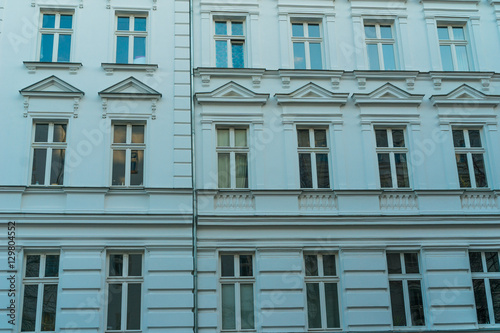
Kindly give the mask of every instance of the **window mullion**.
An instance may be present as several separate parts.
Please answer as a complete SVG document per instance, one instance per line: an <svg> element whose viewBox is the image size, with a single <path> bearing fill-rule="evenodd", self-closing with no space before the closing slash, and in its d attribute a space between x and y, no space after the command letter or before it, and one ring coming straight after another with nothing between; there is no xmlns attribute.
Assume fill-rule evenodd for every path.
<svg viewBox="0 0 500 333"><path fill-rule="evenodd" d="M455 48L456 47L455 43L452 43L451 46L452 59L453 65L454 70L458 70L458 61Z"/></svg>
<svg viewBox="0 0 500 333"><path fill-rule="evenodd" d="M304 41L304 49L305 55L306 69L311 69L311 61L310 52L309 41Z"/></svg>
<svg viewBox="0 0 500 333"><path fill-rule="evenodd" d="M41 332L42 321L43 301L43 296L44 284L45 283L42 282L38 283L37 300L36 311L35 324L36 330L40 330ZM40 265L40 270L42 270L42 266ZM42 262L39 263L41 264Z"/></svg>
<svg viewBox="0 0 500 333"><path fill-rule="evenodd" d="M385 66L383 56L383 51L382 42L377 42L378 57L379 65L380 70L384 70L385 68Z"/></svg>
<svg viewBox="0 0 500 333"><path fill-rule="evenodd" d="M47 150L46 157L46 161L45 178L44 185L47 186L51 185L50 182L51 171L52 155L52 147L49 147L45 150Z"/></svg>
<svg viewBox="0 0 500 333"><path fill-rule="evenodd" d="M466 155L467 159L467 162L469 170L469 175L471 183L471 187L474 188L476 188L476 183L474 166L472 158L472 155L469 151Z"/></svg>
<svg viewBox="0 0 500 333"><path fill-rule="evenodd" d="M409 294L408 281L407 279L403 279L402 281L403 289L403 294L405 310L406 319L407 325L405 326L412 326L411 315L410 303L409 298Z"/></svg>
<svg viewBox="0 0 500 333"><path fill-rule="evenodd" d="M128 328L126 327L127 321L127 312L128 286L128 282L122 282L122 298L121 311L122 313L120 326L121 324L121 330L124 331Z"/></svg>
<svg viewBox="0 0 500 333"><path fill-rule="evenodd" d="M130 163L131 159L131 150L130 148L126 148L125 151L126 152L125 159L125 185L128 186L130 185L130 179L131 167Z"/></svg>
<svg viewBox="0 0 500 333"><path fill-rule="evenodd" d="M490 279L488 278L484 278L484 284L485 288L486 298L488 309L488 313L490 320L490 324L496 323L495 322L495 316L491 294ZM486 265L485 268L486 270Z"/></svg>
<svg viewBox="0 0 500 333"><path fill-rule="evenodd" d="M327 328L327 320L326 301L326 293L325 284L322 280L322 282L319 282L319 290L320 302L321 318L321 322L322 328ZM318 275L322 275L320 271Z"/></svg>

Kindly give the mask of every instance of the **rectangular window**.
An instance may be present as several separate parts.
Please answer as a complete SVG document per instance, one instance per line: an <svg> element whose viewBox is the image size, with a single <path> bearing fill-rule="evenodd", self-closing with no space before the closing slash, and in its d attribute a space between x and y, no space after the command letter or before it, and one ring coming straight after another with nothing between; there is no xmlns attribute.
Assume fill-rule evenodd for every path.
<svg viewBox="0 0 500 333"><path fill-rule="evenodd" d="M44 186L51 185L63 185L64 177L65 154L67 146L66 140L67 124L62 122L35 122L33 128L32 157L31 185L40 185Z"/></svg>
<svg viewBox="0 0 500 333"><path fill-rule="evenodd" d="M339 277L337 273L336 256L333 254L304 254L305 272L305 280L307 300L308 325L309 329L315 329L340 328L340 311L338 289L339 281Z"/></svg>
<svg viewBox="0 0 500 333"><path fill-rule="evenodd" d="M380 182L381 188L409 188L409 177L407 163L408 150L405 144L405 134L403 129L375 129L376 140Z"/></svg>
<svg viewBox="0 0 500 333"><path fill-rule="evenodd" d="M323 69L322 58L322 44L323 40L321 34L320 23L292 23L292 39L294 63L294 69Z"/></svg>
<svg viewBox="0 0 500 333"><path fill-rule="evenodd" d="M455 150L455 154L459 179L460 187L465 188L479 188L488 186L487 181L484 157L485 151L481 143L481 135L479 129L453 129L452 133Z"/></svg>
<svg viewBox="0 0 500 333"><path fill-rule="evenodd" d="M422 291L421 284L422 279L419 268L419 261L417 253L386 253L387 262L393 322L393 326L425 326Z"/></svg>
<svg viewBox="0 0 500 333"><path fill-rule="evenodd" d="M437 29L438 31L438 35L443 71L469 71L471 68L468 53L468 42L466 38L466 30L464 25L438 25Z"/></svg>
<svg viewBox="0 0 500 333"><path fill-rule="evenodd" d="M242 330L255 328L254 307L254 285L255 281L253 263L253 256L250 254L241 254L237 255L229 254L222 254L220 258L221 266L220 282L221 286L222 326L222 330Z"/></svg>
<svg viewBox="0 0 500 333"><path fill-rule="evenodd" d="M59 254L30 254L26 255L25 260L23 280L23 301L21 327L21 332L35 332L56 331L56 322L58 287L59 265Z"/></svg>
<svg viewBox="0 0 500 333"><path fill-rule="evenodd" d="M216 56L216 67L227 68L227 67L238 68L245 68L245 42L244 21L238 20L215 20L215 31L214 35Z"/></svg>
<svg viewBox="0 0 500 333"><path fill-rule="evenodd" d="M500 272L499 251L493 251L473 252L469 252L469 258L476 309L477 319L478 324L500 324Z"/></svg>
<svg viewBox="0 0 500 333"><path fill-rule="evenodd" d="M129 64L146 64L146 51L147 29L147 16L143 15L125 15L119 14L116 19L116 60L115 58L116 63Z"/></svg>
<svg viewBox="0 0 500 333"><path fill-rule="evenodd" d="M142 253L111 253L108 257L109 263L106 282L108 295L107 310L107 327L106 331L118 331L122 332L129 331L137 331L141 329L141 321L143 270Z"/></svg>
<svg viewBox="0 0 500 333"><path fill-rule="evenodd" d="M112 162L112 185L121 186L142 186L144 179L144 166L145 138L145 125L140 124L122 123L113 124Z"/></svg>
<svg viewBox="0 0 500 333"><path fill-rule="evenodd" d="M73 32L73 13L65 13L55 12L53 13L48 12L42 13L40 33L40 62L70 62L71 45Z"/></svg>
<svg viewBox="0 0 500 333"><path fill-rule="evenodd" d="M396 51L393 25L389 24L369 23L365 23L364 28L367 53L370 70L394 70L397 68L396 59Z"/></svg>
<svg viewBox="0 0 500 333"><path fill-rule="evenodd" d="M247 133L247 129L243 128L217 128L217 149L218 171L218 188L248 188L248 155L249 151Z"/></svg>
<svg viewBox="0 0 500 333"><path fill-rule="evenodd" d="M300 174L300 188L330 188L329 169L329 152L327 136L327 129L301 129L297 129L298 145L299 168Z"/></svg>

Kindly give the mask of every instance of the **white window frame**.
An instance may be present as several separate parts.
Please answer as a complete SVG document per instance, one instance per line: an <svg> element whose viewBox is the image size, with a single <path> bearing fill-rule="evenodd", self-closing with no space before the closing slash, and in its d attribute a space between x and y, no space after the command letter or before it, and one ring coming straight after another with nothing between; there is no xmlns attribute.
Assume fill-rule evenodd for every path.
<svg viewBox="0 0 500 333"><path fill-rule="evenodd" d="M219 187L219 180L217 183L219 189L247 189L250 187L249 162L249 151L250 153L249 144L249 128L244 126L225 126L221 125L216 127L216 157L217 171L218 169L218 158L220 153L230 155L230 168L229 172L230 176L230 188L223 187ZM247 187L236 187L236 154L246 154L247 158ZM235 130L245 130L247 139L247 147L235 147ZM217 140L218 138L218 130L229 130L230 146L226 147L218 146ZM217 173L218 177L220 175Z"/></svg>
<svg viewBox="0 0 500 333"><path fill-rule="evenodd" d="M339 264L338 255L335 253L314 253L304 252L303 265L304 263L304 292L306 296L306 306L307 304L307 283L318 283L319 285L320 306L321 316L321 328L309 328L310 324L308 321L308 330L338 329L342 328L341 308L340 299L340 289ZM338 315L339 317L339 327L328 327L327 323L326 300L325 284L329 283L335 283L337 286L338 304L337 304L339 311ZM306 269L305 256L309 255L313 255L317 257L318 269L318 276L310 276L306 275ZM335 268L336 276L325 276L324 271L323 256L330 255L335 256ZM307 309L307 317L309 314L309 309Z"/></svg>
<svg viewBox="0 0 500 333"><path fill-rule="evenodd" d="M330 189L332 185L331 182L332 177L331 176L330 146L329 133L328 128L324 127L317 127L297 126L296 131L297 140L297 144L299 176L299 185L300 183L300 154L305 153L311 154L312 187L314 189L322 189L318 187L318 180L316 158L316 153L327 154L328 168L329 186L324 188L325 189ZM315 147L314 130L325 130L326 134L326 147ZM298 147L298 130L309 130L309 139L310 147Z"/></svg>
<svg viewBox="0 0 500 333"><path fill-rule="evenodd" d="M483 144L484 143L482 129L480 128L466 127L468 128L460 127L452 127L452 136L455 130L462 131L464 135L465 147L454 147L455 152L455 156L458 154L466 154L467 158L467 163L469 171L469 175L471 186L469 187L462 187L459 180L459 186L462 188L469 188L488 189L488 179L491 177L488 177L486 155L486 151ZM487 185L484 187L477 187L476 180L476 176L474 168L474 164L472 158L472 154L479 154L483 155L484 168L486 181ZM481 142L481 147L470 147L469 130L475 130L479 131L480 138ZM455 162L457 169L457 177L458 175L458 167ZM451 142L454 142L453 137Z"/></svg>
<svg viewBox="0 0 500 333"><path fill-rule="evenodd" d="M214 51L214 57L215 63L213 64L217 67L217 41L226 41L227 45L227 67L218 67L219 68L233 68L232 44L242 44L243 48L244 57L243 58L243 68L247 68L248 58L247 45L246 38L247 32L246 23L246 19L241 17L227 18L223 18L213 17L213 29ZM227 35L216 35L216 22L222 22L226 23L227 31ZM232 22L241 23L243 27L243 35L232 35Z"/></svg>
<svg viewBox="0 0 500 333"><path fill-rule="evenodd" d="M450 46L451 50L453 71L459 71L458 66L458 61L456 53L456 46L465 46L466 50L467 60L469 69L466 71L473 71L474 65L470 48L470 44L468 30L466 22L455 22L457 23L441 22L440 24L439 20L436 25L436 29L439 29L441 27L447 27L449 35L451 39L447 40L441 40L438 35L440 57L442 69L444 72L444 65L442 59L440 48L442 46ZM464 40L454 40L453 29L454 27L458 28L459 27L463 29L464 33Z"/></svg>
<svg viewBox="0 0 500 333"><path fill-rule="evenodd" d="M149 15L146 13L130 13L116 12L115 15L115 24L114 28L115 32L114 41L114 62L117 63L118 41L118 37L129 37L128 50L128 62L125 64L134 64L134 51L135 37L145 37L145 64L148 64L149 55L148 48L149 42L148 38L149 22ZM134 31L135 20L136 16L138 18L146 18L146 31ZM129 17L129 31L122 30L118 30L118 17Z"/></svg>
<svg viewBox="0 0 500 333"><path fill-rule="evenodd" d="M59 40L59 35L71 35L71 41L69 59L68 61L71 62L72 57L73 53L74 35L74 27L75 23L74 21L75 15L74 11L48 11L43 10L40 14L39 32L38 55L37 59L39 62L41 57L42 43L42 34L50 34L54 35L52 58L51 62L58 62ZM60 28L60 19L61 15L72 15L72 28L70 29L65 28L63 29ZM43 28L43 15L55 15L55 28Z"/></svg>
<svg viewBox="0 0 500 333"><path fill-rule="evenodd" d="M395 62L395 70L399 69L398 53L396 41L396 34L395 25L394 21L382 22L376 22L369 20L365 20L363 23L363 32L365 40L366 53L368 68L370 65L370 60L368 52L368 44L377 45L378 54L379 70L386 70L385 65L383 53L383 44L389 44L393 45L394 56ZM392 38L381 38L380 26L384 26L388 25L392 28L391 29ZM366 35L365 28L367 25L371 25L375 26L376 32L376 38L368 38Z"/></svg>
<svg viewBox="0 0 500 333"><path fill-rule="evenodd" d="M409 158L409 150L408 146L407 129L406 127L383 127L376 126L374 129L374 135L376 135L376 130L385 130L387 133L388 147L378 147L376 140L375 139L376 149L377 164L379 172L379 183L381 188L386 189L410 189L411 187L410 167ZM380 181L380 166L378 162L378 154L381 153L389 154L390 162L390 169L391 173L392 187L382 187ZM408 187L399 187L398 184L396 166L395 158L394 154L398 153L406 155L406 166L408 174ZM392 130L402 130L403 132L405 147L394 147L393 144Z"/></svg>
<svg viewBox="0 0 500 333"><path fill-rule="evenodd" d="M121 186L132 187L140 187L144 186L146 175L146 143L147 127L145 123L123 122L112 122L111 151L111 178L110 182L113 187ZM138 185L130 185L131 177L131 154L132 150L143 150L143 175L142 184ZM113 174L114 152L119 150L126 151L125 158L125 183L122 185L113 185ZM144 126L144 143L132 143L132 126ZM115 125L122 126L126 126L126 143L114 143L114 137Z"/></svg>
<svg viewBox="0 0 500 333"><path fill-rule="evenodd" d="M31 153L30 173L29 176L30 182L30 186L64 186L64 178L63 180L63 184L50 184L51 177L52 163L52 151L55 149L60 149L66 151L68 146L67 141L68 121L64 120L56 121L52 121L34 120L32 130ZM32 184L33 177L33 173L34 153L35 149L44 149L48 152L46 154L44 184ZM38 124L48 124L48 142L35 142L36 126ZM54 129L54 125L66 125L66 138L65 142L53 142ZM65 160L63 170L63 174L66 175L66 158Z"/></svg>
<svg viewBox="0 0 500 333"><path fill-rule="evenodd" d="M141 251L128 251L124 252L116 251L110 251L107 253L106 264L106 284L105 288L106 298L106 303L105 320L106 324L105 328L105 332L114 332L118 333L127 332L140 332L141 328L138 330L128 330L127 327L128 286L130 284L141 284L141 300L140 323L140 327L144 327L142 312L143 314L144 302L144 273L145 269L144 260L144 253ZM120 330L112 330L108 329L108 314L110 301L109 300L109 284L122 284L121 315ZM123 255L123 276L110 276L109 274L111 262L110 255ZM128 276L129 258L130 255L141 255L141 276Z"/></svg>
<svg viewBox="0 0 500 333"><path fill-rule="evenodd" d="M59 311L57 311L57 301L59 298L59 279L61 268L60 261L61 257L59 251L48 251L50 252L38 253L26 253L24 256L23 278L22 282L23 290L21 297L23 305L20 309L20 315L21 317L19 329L21 332L23 320L25 287L28 285L37 285L38 287L37 294L35 327L35 331L22 331L23 332L31 332L35 333L44 332L58 332L57 319ZM53 331L43 331L41 330L43 306L44 286L47 285L57 285L56 315L55 330ZM26 277L27 259L29 255L40 256L39 277ZM49 255L58 255L58 273L56 277L45 277L46 259Z"/></svg>
<svg viewBox="0 0 500 333"><path fill-rule="evenodd" d="M307 20L294 18L292 17L290 22L291 36L292 56L292 60L293 68L295 68L295 64L294 57L295 59L293 44L296 42L300 42L304 43L305 53L305 59L306 69L311 69L310 48L310 43L312 42L320 44L321 48L321 69L325 69L325 64L324 45L323 36L324 34L323 29L323 25L321 20ZM309 37L309 24L318 24L319 26L320 37ZM302 37L293 36L293 24L302 24L303 26L304 36Z"/></svg>

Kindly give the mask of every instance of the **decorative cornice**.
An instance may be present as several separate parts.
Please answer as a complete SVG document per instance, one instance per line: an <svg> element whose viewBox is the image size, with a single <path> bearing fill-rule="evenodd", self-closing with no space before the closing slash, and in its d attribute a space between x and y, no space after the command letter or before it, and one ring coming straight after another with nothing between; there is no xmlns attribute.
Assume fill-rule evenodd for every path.
<svg viewBox="0 0 500 333"><path fill-rule="evenodd" d="M262 105L266 103L269 98L269 94L256 93L238 84L233 81L231 81L216 89L211 92L201 93L196 93L195 98L200 104L209 103L253 103Z"/></svg>

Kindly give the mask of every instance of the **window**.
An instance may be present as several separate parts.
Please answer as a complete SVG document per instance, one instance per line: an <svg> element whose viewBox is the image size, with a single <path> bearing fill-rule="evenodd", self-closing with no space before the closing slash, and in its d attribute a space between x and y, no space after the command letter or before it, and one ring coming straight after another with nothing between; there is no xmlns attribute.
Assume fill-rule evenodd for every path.
<svg viewBox="0 0 500 333"><path fill-rule="evenodd" d="M409 188L409 178L407 166L407 154L408 150L405 145L404 130L402 129L375 129L377 149L380 182L381 188Z"/></svg>
<svg viewBox="0 0 500 333"><path fill-rule="evenodd" d="M292 23L292 39L294 62L295 69L322 69L322 40L319 23Z"/></svg>
<svg viewBox="0 0 500 333"><path fill-rule="evenodd" d="M116 38L116 63L129 64L146 64L146 49L147 27L147 17L144 15L117 15Z"/></svg>
<svg viewBox="0 0 500 333"><path fill-rule="evenodd" d="M254 329L254 284L255 280L253 272L253 256L249 254L234 255L224 254L221 257L221 274L220 281L221 285L222 315L222 330L233 330Z"/></svg>
<svg viewBox="0 0 500 333"><path fill-rule="evenodd" d="M107 320L106 331L118 331L122 332L132 330L141 330L141 324L142 284L143 283L142 264L142 253L129 253L125 254L121 253L119 254L109 254L109 267L107 279L108 300L107 304Z"/></svg>
<svg viewBox="0 0 500 333"><path fill-rule="evenodd" d="M484 158L484 149L481 143L480 129L452 129L453 137L460 187L467 188L473 188L488 187L487 182Z"/></svg>
<svg viewBox="0 0 500 333"><path fill-rule="evenodd" d="M387 261L389 282L393 322L393 326L425 326L422 292L421 287L421 277L419 269L418 253L386 253Z"/></svg>
<svg viewBox="0 0 500 333"><path fill-rule="evenodd" d="M34 130L32 146L32 162L31 185L63 185L64 177L64 173L65 153L67 145L66 140L67 124L56 122L38 122L34 124Z"/></svg>
<svg viewBox="0 0 500 333"><path fill-rule="evenodd" d="M297 129L298 143L298 150L300 177L300 184L301 188L330 188L329 176L328 157L329 150L327 142L327 133L326 129Z"/></svg>
<svg viewBox="0 0 500 333"><path fill-rule="evenodd" d="M391 24L366 23L364 26L366 45L369 64L369 70L396 70L395 45L395 41L393 27Z"/></svg>
<svg viewBox="0 0 500 333"><path fill-rule="evenodd" d="M125 186L143 186L144 173L145 125L133 124L113 124L113 136L112 151L113 155L112 178L112 185Z"/></svg>
<svg viewBox="0 0 500 333"><path fill-rule="evenodd" d="M216 67L220 67L225 68L229 67L236 68L245 68L245 45L244 22L235 20L215 20L215 33L214 37L215 41L216 59Z"/></svg>
<svg viewBox="0 0 500 333"><path fill-rule="evenodd" d="M248 188L248 154L249 150L247 140L247 129L243 128L219 128L217 131L217 148L218 170L218 184L219 188Z"/></svg>
<svg viewBox="0 0 500 333"><path fill-rule="evenodd" d="M478 324L500 324L500 274L499 251L486 251L484 252L469 252L469 257L474 293L477 317Z"/></svg>
<svg viewBox="0 0 500 333"><path fill-rule="evenodd" d="M304 255L305 269L305 280L307 300L308 325L309 329L328 328L340 328L339 303L338 288L339 278L337 272L335 255L331 254L319 254L309 255Z"/></svg>
<svg viewBox="0 0 500 333"><path fill-rule="evenodd" d="M470 69L467 46L469 46L465 36L465 26L441 25L437 26L442 65L444 71L469 71Z"/></svg>
<svg viewBox="0 0 500 333"><path fill-rule="evenodd" d="M57 297L58 293L59 259L59 254L28 254L25 259L25 266L23 280L23 285L24 291L21 330L23 332L54 332L56 328Z"/></svg>
<svg viewBox="0 0 500 333"><path fill-rule="evenodd" d="M40 32L41 37L40 52L40 62L69 62L70 60L71 43L73 31L73 13L42 13L42 20Z"/></svg>

